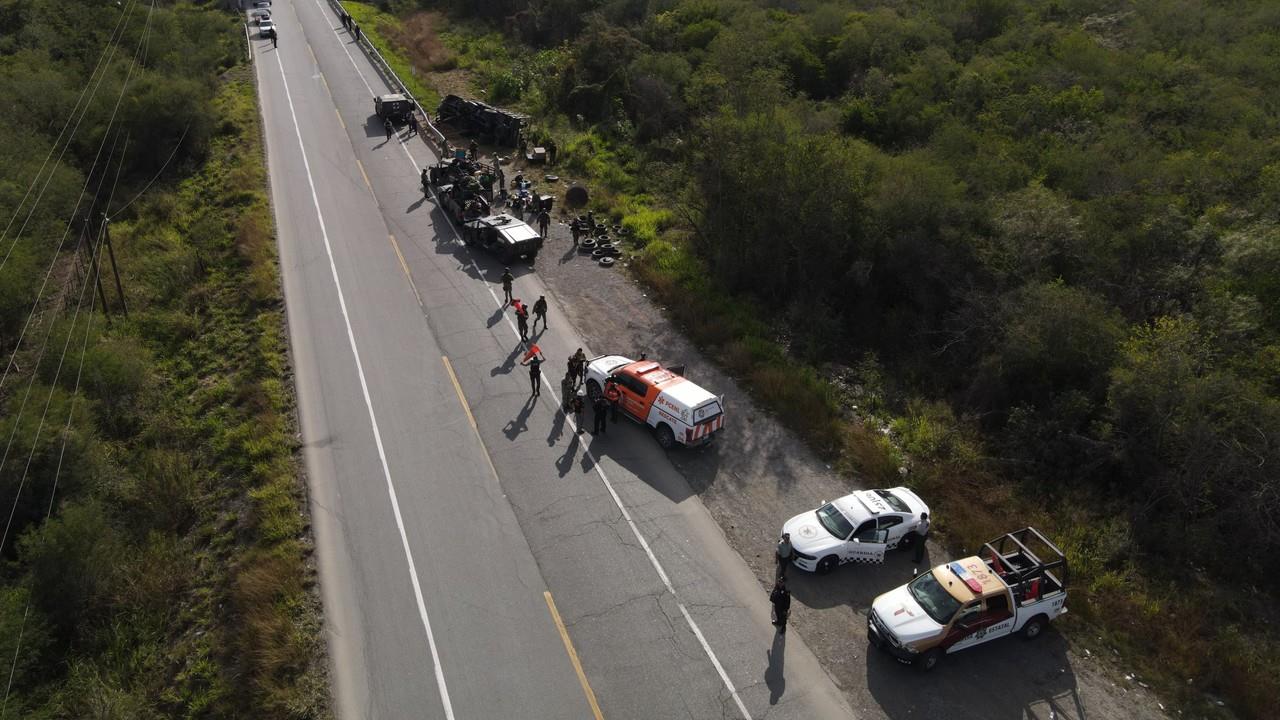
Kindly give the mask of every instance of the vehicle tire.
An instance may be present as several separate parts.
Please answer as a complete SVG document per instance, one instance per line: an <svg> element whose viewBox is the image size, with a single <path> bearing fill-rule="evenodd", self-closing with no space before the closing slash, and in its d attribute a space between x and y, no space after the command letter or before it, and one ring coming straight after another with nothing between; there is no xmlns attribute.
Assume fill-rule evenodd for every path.
<svg viewBox="0 0 1280 720"><path fill-rule="evenodd" d="M828 555L820 560L816 566L815 573L819 575L826 575L833 571L839 564L839 558L835 555Z"/></svg>
<svg viewBox="0 0 1280 720"><path fill-rule="evenodd" d="M615 258L608 256L599 259L598 264L602 267L608 268L613 266L615 263Z"/></svg>
<svg viewBox="0 0 1280 720"><path fill-rule="evenodd" d="M674 434L670 427L665 424L660 424L655 431L655 435L658 445L665 450L670 450L674 448L676 444Z"/></svg>
<svg viewBox="0 0 1280 720"><path fill-rule="evenodd" d="M602 389L598 382L594 380L587 380L585 383L588 397L593 401L602 394Z"/></svg>
<svg viewBox="0 0 1280 720"><path fill-rule="evenodd" d="M1027 640L1033 640L1039 637L1043 632L1047 624L1046 618L1041 615L1032 618L1025 624L1021 630L1022 637Z"/></svg>
<svg viewBox="0 0 1280 720"><path fill-rule="evenodd" d="M943 651L938 648L933 648L917 656L914 662L916 668L923 672L928 672L936 668L943 656Z"/></svg>
<svg viewBox="0 0 1280 720"><path fill-rule="evenodd" d="M902 550L913 549L920 538L918 534L914 532L910 532L903 536L900 540L897 548Z"/></svg>

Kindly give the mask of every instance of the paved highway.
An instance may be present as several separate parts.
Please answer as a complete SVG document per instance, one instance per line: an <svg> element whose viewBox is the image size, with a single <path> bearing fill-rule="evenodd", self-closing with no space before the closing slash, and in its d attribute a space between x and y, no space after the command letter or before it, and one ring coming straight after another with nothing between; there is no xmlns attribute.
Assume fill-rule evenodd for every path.
<svg viewBox="0 0 1280 720"><path fill-rule="evenodd" d="M388 88L322 0L277 0L273 8L280 46L253 36L294 363L336 703L342 718L849 718L853 713L800 639L773 633L765 593L653 439L638 426L620 423L599 439L579 434L556 408L563 359L583 343L530 268L515 268L517 297L549 296L553 327L535 338L549 360L541 398L532 398L515 328L495 293L502 267L463 248L443 214L418 189L418 170L435 159L420 138L387 137L373 114L372 97Z"/></svg>

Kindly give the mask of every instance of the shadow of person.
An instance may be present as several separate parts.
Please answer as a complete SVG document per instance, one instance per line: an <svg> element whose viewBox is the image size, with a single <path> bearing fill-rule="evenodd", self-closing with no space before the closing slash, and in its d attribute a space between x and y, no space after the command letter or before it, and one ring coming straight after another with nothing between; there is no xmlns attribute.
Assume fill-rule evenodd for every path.
<svg viewBox="0 0 1280 720"><path fill-rule="evenodd" d="M427 198L424 195L408 206L406 212L412 212L416 210L420 207L425 203Z"/></svg>
<svg viewBox="0 0 1280 720"><path fill-rule="evenodd" d="M559 259L558 264L562 265L571 261L578 253L578 246L575 244L564 253Z"/></svg>
<svg viewBox="0 0 1280 720"><path fill-rule="evenodd" d="M566 415L562 407L555 412L552 426L547 438L547 443L549 447L553 447L558 439L562 436L566 422Z"/></svg>
<svg viewBox="0 0 1280 720"><path fill-rule="evenodd" d="M528 429L527 420L537 402L537 396L531 394L528 398L518 414L515 418L507 423L503 430L508 439L514 441L522 433Z"/></svg>
<svg viewBox="0 0 1280 720"><path fill-rule="evenodd" d="M562 479L572 468L574 459L577 453L581 441L579 436L576 432L571 435L571 439L564 453L554 462L559 475Z"/></svg>
<svg viewBox="0 0 1280 720"><path fill-rule="evenodd" d="M504 306L497 308L489 317L486 321L486 327L491 328L501 321L504 315L505 305Z"/></svg>
<svg viewBox="0 0 1280 720"><path fill-rule="evenodd" d="M524 349L523 345L518 345L509 355L500 366L491 369L491 377L501 374L510 374L516 364L516 358L524 353Z"/></svg>
<svg viewBox="0 0 1280 720"><path fill-rule="evenodd" d="M785 677L784 673L785 653L785 633L775 633L771 649L767 651L768 665L765 672L765 682L770 692L769 704L774 706L780 701L785 689Z"/></svg>

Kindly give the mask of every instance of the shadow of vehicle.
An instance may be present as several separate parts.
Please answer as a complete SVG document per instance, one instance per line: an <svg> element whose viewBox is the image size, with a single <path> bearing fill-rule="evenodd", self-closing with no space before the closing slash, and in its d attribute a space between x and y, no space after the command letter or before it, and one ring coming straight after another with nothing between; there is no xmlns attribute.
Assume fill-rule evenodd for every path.
<svg viewBox="0 0 1280 720"><path fill-rule="evenodd" d="M1052 717L1056 720L1086 720L1087 716L1077 690L1077 680L1067 655L1067 641L1059 634L1050 630L1035 641L1025 641L1017 637L1002 638L946 656L935 670L925 673L899 662L861 640L866 650L866 682L868 689L888 718L895 720L938 717L953 720L1008 720Z"/></svg>
<svg viewBox="0 0 1280 720"><path fill-rule="evenodd" d="M678 469L673 472L661 471L669 465L663 461L664 454L668 458L701 451L681 447L665 453L657 444L649 427L620 416L619 421L609 423L607 433L591 442L591 449L599 459L607 458L661 493L671 501L677 504L694 494L688 483ZM704 462L716 463L717 454L711 452ZM585 418L590 428L592 413L588 411Z"/></svg>
<svg viewBox="0 0 1280 720"><path fill-rule="evenodd" d="M909 581L930 567L928 551L920 564L914 563L914 549L896 549L886 551L883 563L874 565L857 563L851 563L838 567L827 575L821 576L792 566L787 569L787 581L794 600L808 607L821 609L847 605L864 612L878 595Z"/></svg>
<svg viewBox="0 0 1280 720"><path fill-rule="evenodd" d="M371 114L365 120L364 127L367 138L386 138L386 132L383 120L375 114Z"/></svg>

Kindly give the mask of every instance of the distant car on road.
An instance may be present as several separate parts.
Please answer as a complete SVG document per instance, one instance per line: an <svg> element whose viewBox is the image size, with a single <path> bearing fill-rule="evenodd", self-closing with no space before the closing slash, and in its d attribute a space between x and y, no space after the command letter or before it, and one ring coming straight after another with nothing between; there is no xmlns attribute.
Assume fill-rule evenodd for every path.
<svg viewBox="0 0 1280 720"><path fill-rule="evenodd" d="M259 25L263 22L271 19L270 11L265 9L255 9L250 15L251 18L254 24Z"/></svg>
<svg viewBox="0 0 1280 720"><path fill-rule="evenodd" d="M271 0L258 0L253 3L253 7L260 9L266 8L270 8L272 4Z"/></svg>
<svg viewBox="0 0 1280 720"><path fill-rule="evenodd" d="M272 20L268 19L259 21L259 35L263 38L272 38L276 37L276 28Z"/></svg>
<svg viewBox="0 0 1280 720"><path fill-rule="evenodd" d="M844 563L882 563L887 550L911 545L922 540L917 532L921 514L930 511L918 495L904 486L889 489L861 490L825 504L818 508L795 516L785 523L782 532L789 533L793 551L793 564L802 569L825 575Z"/></svg>

